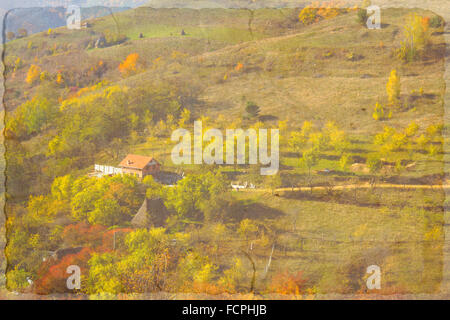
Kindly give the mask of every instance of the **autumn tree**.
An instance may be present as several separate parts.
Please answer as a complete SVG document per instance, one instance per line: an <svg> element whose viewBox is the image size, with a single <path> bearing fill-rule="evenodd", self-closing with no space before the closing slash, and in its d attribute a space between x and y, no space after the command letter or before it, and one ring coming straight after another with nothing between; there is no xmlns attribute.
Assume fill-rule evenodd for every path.
<svg viewBox="0 0 450 320"><path fill-rule="evenodd" d="M245 239L248 246L249 239L255 236L258 230L258 227L255 222L249 219L244 219L240 222L239 226L238 230L237 230L241 237Z"/></svg>
<svg viewBox="0 0 450 320"><path fill-rule="evenodd" d="M303 8L299 14L299 21L305 25L309 25L317 21L317 8L313 8L309 6Z"/></svg>
<svg viewBox="0 0 450 320"><path fill-rule="evenodd" d="M412 121L405 130L405 133L408 138L412 137L416 135L419 129L419 126L416 122Z"/></svg>
<svg viewBox="0 0 450 320"><path fill-rule="evenodd" d="M339 129L335 123L330 121L331 122L327 122L323 131L326 136L326 139L329 146L333 149L340 155L350 146L350 143L345 132L344 131Z"/></svg>
<svg viewBox="0 0 450 320"><path fill-rule="evenodd" d="M240 288L244 285L244 283L246 276L245 268L242 259L238 258L234 258L232 266L228 269L224 270L223 275L219 278L219 283L227 292L232 293L240 292Z"/></svg>
<svg viewBox="0 0 450 320"><path fill-rule="evenodd" d="M404 33L405 39L402 43L401 47L398 52L399 58L405 61L409 62L415 60L421 56L429 43L429 39L430 35L429 31L430 19L422 17L416 13L414 13L409 15L404 29Z"/></svg>
<svg viewBox="0 0 450 320"><path fill-rule="evenodd" d="M19 106L7 121L6 128L18 138L24 138L31 134L38 133L47 125L53 121L57 115L58 111L57 106L45 98L40 97L36 97Z"/></svg>
<svg viewBox="0 0 450 320"><path fill-rule="evenodd" d="M306 145L309 140L311 134L314 130L313 124L309 121L305 121L302 125L300 132L296 131L292 132L290 138L288 142L289 146L297 152L299 152L303 149L304 149Z"/></svg>
<svg viewBox="0 0 450 320"><path fill-rule="evenodd" d="M9 290L19 292L23 290L29 286L31 284L27 281L31 277L31 273L17 267L14 268L14 269L7 272L6 277L7 283L6 281L6 286Z"/></svg>
<svg viewBox="0 0 450 320"><path fill-rule="evenodd" d="M384 109L382 105L378 102L377 102L374 108L374 110L372 114L372 116L374 120L379 121L386 119Z"/></svg>
<svg viewBox="0 0 450 320"><path fill-rule="evenodd" d="M216 276L217 268L211 261L209 257L197 251L191 251L181 258L177 268L177 283L180 290L186 292L201 292L206 293L211 289L212 279Z"/></svg>
<svg viewBox="0 0 450 320"><path fill-rule="evenodd" d="M112 177L104 177L100 179L81 177L74 181L72 186L71 211L71 215L75 220L88 222L92 224L100 224L108 226L115 225L128 220L137 210L142 200L140 201L138 185L135 177L128 175L117 175Z"/></svg>
<svg viewBox="0 0 450 320"><path fill-rule="evenodd" d="M153 228L148 230L144 229L138 229L128 233L125 237L125 248L122 254L115 254L115 252L95 253L89 261L89 270L86 282L86 287L85 291L90 294L109 293L113 294L124 293L135 293L167 291L166 285L169 279L166 275L173 274L176 267L172 258L169 245L169 239L164 228Z"/></svg>
<svg viewBox="0 0 450 320"><path fill-rule="evenodd" d="M94 253L88 262L89 268L85 291L90 294L101 293L117 294L125 291L122 283L121 281L120 271L117 267L120 261L120 258L110 251L105 253Z"/></svg>
<svg viewBox="0 0 450 320"><path fill-rule="evenodd" d="M181 113L180 118L178 122L178 124L180 128L184 128L189 121L190 121L191 115L190 111L187 109L183 109L183 111Z"/></svg>
<svg viewBox="0 0 450 320"><path fill-rule="evenodd" d="M380 153L386 154L390 152L399 150L408 142L408 138L405 133L399 132L391 127L385 126L381 133L375 135L374 141L375 145L380 146Z"/></svg>
<svg viewBox="0 0 450 320"><path fill-rule="evenodd" d="M57 158L66 156L73 159L82 154L84 158L100 147L104 147L115 138L119 138L127 135L130 131L128 116L128 109L124 106L128 105L128 101L127 88L113 86L83 96L79 98L67 100L61 105L60 110L61 114L57 123L55 123L57 133L48 145L48 155Z"/></svg>
<svg viewBox="0 0 450 320"><path fill-rule="evenodd" d="M386 85L386 89L388 97L388 100L390 104L395 106L398 105L400 97L400 78L397 74L397 72L394 68L391 72L389 79Z"/></svg>
<svg viewBox="0 0 450 320"><path fill-rule="evenodd" d="M32 64L31 64L26 77L25 82L31 85L35 83L39 78L41 73L41 69L39 66Z"/></svg>

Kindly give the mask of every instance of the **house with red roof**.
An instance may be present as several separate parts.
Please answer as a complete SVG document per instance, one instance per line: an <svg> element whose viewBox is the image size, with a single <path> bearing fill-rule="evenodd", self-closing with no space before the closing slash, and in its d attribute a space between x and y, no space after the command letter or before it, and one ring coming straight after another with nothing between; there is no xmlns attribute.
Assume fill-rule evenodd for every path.
<svg viewBox="0 0 450 320"><path fill-rule="evenodd" d="M157 160L152 157L145 156L139 155L129 154L120 162L119 166L122 170L122 174L131 174L136 176L142 178L148 175L152 175L159 172L161 165Z"/></svg>

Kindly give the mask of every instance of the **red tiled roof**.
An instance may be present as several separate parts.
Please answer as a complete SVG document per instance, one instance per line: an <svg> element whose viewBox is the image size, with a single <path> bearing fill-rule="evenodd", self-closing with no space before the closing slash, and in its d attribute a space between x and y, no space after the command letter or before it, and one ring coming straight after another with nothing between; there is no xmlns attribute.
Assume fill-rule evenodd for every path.
<svg viewBox="0 0 450 320"><path fill-rule="evenodd" d="M120 162L119 167L123 167L137 169L142 169L146 166L153 160L157 163L157 161L151 157L138 155L130 154L129 154Z"/></svg>

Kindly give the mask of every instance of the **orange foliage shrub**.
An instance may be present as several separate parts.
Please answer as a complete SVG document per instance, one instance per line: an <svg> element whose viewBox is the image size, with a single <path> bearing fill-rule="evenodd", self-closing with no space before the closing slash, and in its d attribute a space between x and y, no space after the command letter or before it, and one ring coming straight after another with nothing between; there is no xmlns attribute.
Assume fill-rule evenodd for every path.
<svg viewBox="0 0 450 320"><path fill-rule="evenodd" d="M61 71L58 71L56 78L56 83L59 84L63 84L64 82L63 77Z"/></svg>
<svg viewBox="0 0 450 320"><path fill-rule="evenodd" d="M303 8L299 15L299 21L306 25L314 23L319 21L322 19L328 19L333 18L337 16L342 13L348 12L352 10L343 9L345 6L345 4L339 1L335 1L331 0L332 1L325 1L321 3L317 1L313 2L309 5Z"/></svg>
<svg viewBox="0 0 450 320"><path fill-rule="evenodd" d="M73 292L73 290L68 290L66 280L71 275L67 273L68 266L73 265L79 266L82 274L87 274L88 261L93 253L90 248L85 248L78 253L65 256L58 262L54 265L54 260L51 259L43 263L38 273L38 277L34 284L35 286L35 292L39 294L64 293Z"/></svg>
<svg viewBox="0 0 450 320"><path fill-rule="evenodd" d="M91 225L84 222L81 222L76 224L72 224L65 227L62 234L62 238L65 244L69 246L88 246L95 247L102 244L103 239L103 235L106 230L106 227L99 225Z"/></svg>
<svg viewBox="0 0 450 320"><path fill-rule="evenodd" d="M193 281L192 286L188 289L185 291L200 294L216 295L225 293L228 291L225 288L218 284L213 283L203 282Z"/></svg>
<svg viewBox="0 0 450 320"><path fill-rule="evenodd" d="M425 33L429 30L430 22L430 18L428 17L423 17L421 22L422 24L423 30Z"/></svg>
<svg viewBox="0 0 450 320"><path fill-rule="evenodd" d="M300 271L296 273L290 273L287 271L276 274L274 277L273 277L269 288L270 292L289 295L293 294L298 295L304 291L304 287L306 280L303 279L303 273Z"/></svg>
<svg viewBox="0 0 450 320"><path fill-rule="evenodd" d="M137 61L139 57L140 56L136 53L131 53L133 54L128 55L126 59L119 65L119 71L123 74L121 75L127 76L136 72L137 68Z"/></svg>

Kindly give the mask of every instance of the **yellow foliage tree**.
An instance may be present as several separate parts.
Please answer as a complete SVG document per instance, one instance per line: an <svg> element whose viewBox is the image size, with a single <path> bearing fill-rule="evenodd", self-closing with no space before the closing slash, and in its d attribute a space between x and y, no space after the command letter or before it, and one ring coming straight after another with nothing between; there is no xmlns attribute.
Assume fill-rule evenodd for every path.
<svg viewBox="0 0 450 320"><path fill-rule="evenodd" d="M63 82L63 78L61 73L59 71L56 78L56 83L58 84L62 84Z"/></svg>
<svg viewBox="0 0 450 320"><path fill-rule="evenodd" d="M430 35L429 29L430 19L426 17L425 18L415 13L409 16L404 30L405 39L402 44L401 48L399 49L398 54L399 58L405 61L412 61L421 55L428 44Z"/></svg>
<svg viewBox="0 0 450 320"><path fill-rule="evenodd" d="M299 17L299 21L303 23L304 25L308 25L313 23L317 21L317 10L316 8L306 7L300 12Z"/></svg>
<svg viewBox="0 0 450 320"><path fill-rule="evenodd" d="M374 111L372 115L374 120L380 121L378 120L384 120L385 115L384 113L384 109L382 105L378 102L377 102L375 106Z"/></svg>
<svg viewBox="0 0 450 320"><path fill-rule="evenodd" d="M397 74L397 73L396 69L392 70L387 84L386 87L388 98L390 104L394 105L398 104L400 96L400 78Z"/></svg>
<svg viewBox="0 0 450 320"><path fill-rule="evenodd" d="M29 69L25 80L28 84L32 84L39 78L41 73L41 69L39 66L32 64Z"/></svg>
<svg viewBox="0 0 450 320"><path fill-rule="evenodd" d="M183 109L178 123L181 128L184 128L187 123L189 122L190 118L191 115L189 110L187 109Z"/></svg>

